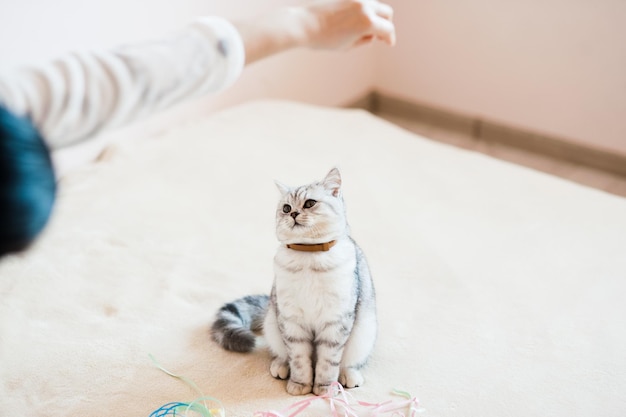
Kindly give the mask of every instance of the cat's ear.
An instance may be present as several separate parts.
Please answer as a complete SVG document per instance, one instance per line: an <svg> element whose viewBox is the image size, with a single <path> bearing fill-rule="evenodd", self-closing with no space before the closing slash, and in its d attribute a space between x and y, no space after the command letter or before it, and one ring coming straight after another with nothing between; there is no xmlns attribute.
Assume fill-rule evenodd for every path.
<svg viewBox="0 0 626 417"><path fill-rule="evenodd" d="M274 181L277 187L283 196L287 194L290 190L290 187L276 180Z"/></svg>
<svg viewBox="0 0 626 417"><path fill-rule="evenodd" d="M333 196L339 197L341 193L341 186L342 182L340 173L337 168L333 168L326 176L322 182L325 188L330 191Z"/></svg>

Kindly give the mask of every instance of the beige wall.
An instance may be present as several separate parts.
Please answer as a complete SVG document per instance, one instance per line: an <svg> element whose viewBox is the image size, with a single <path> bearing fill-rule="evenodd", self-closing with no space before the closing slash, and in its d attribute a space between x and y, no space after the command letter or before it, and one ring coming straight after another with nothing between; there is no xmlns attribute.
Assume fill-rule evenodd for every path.
<svg viewBox="0 0 626 417"><path fill-rule="evenodd" d="M254 65L246 70L237 84L227 92L182 105L120 133L138 135L164 129L182 120L199 118L209 111L250 99L265 97L282 98L327 105L341 105L358 98L374 87L388 94L596 146L626 154L626 0L537 0L521 1L484 0L464 1L436 0L387 0L394 6L399 40L397 48L369 47L348 53L291 52ZM4 0L0 12L0 54L4 63L18 63L49 58L71 50L102 47L159 36L185 24L196 15L217 14L232 18L251 16L278 5L297 4L298 0L120 0L94 1L70 0Z"/></svg>
<svg viewBox="0 0 626 417"><path fill-rule="evenodd" d="M121 43L136 41L158 37L185 25L198 15L216 14L232 19L254 16L274 7L302 3L296 0L176 0L117 0L95 1L71 0L4 0L0 8L0 54L3 64L19 64L52 58L72 50L112 47ZM293 51L256 64L248 68L234 87L219 95L205 98L181 105L131 129L133 135L161 130L179 121L200 117L207 112L250 99L267 97L288 99L326 105L342 105L360 98L369 91L374 82L373 47L368 47L347 53L304 51Z"/></svg>
<svg viewBox="0 0 626 417"><path fill-rule="evenodd" d="M438 0L389 0L395 10L399 42L395 49L378 49L378 70L376 81L377 89L392 95L548 134L552 134L605 149L626 152L626 0L535 0L521 1L484 0L462 1Z"/></svg>
<svg viewBox="0 0 626 417"><path fill-rule="evenodd" d="M50 59L73 50L114 47L119 44L162 36L185 25L197 16L213 14L235 19L254 16L276 7L302 3L306 0L105 0L84 1L80 0L3 0L0 6L0 64L21 64L34 61ZM347 53L331 53L307 51L291 52L254 65L247 70L234 88L211 102L208 106L221 107L221 102L231 104L247 98L266 96L298 99L314 103L334 105L343 104L359 98L370 90L374 80L374 70L372 65L374 49L370 47Z"/></svg>

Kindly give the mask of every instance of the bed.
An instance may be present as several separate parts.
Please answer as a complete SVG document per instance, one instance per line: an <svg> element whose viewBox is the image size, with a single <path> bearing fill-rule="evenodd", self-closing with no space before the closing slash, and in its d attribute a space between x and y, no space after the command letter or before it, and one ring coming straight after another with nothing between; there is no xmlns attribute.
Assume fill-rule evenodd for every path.
<svg viewBox="0 0 626 417"><path fill-rule="evenodd" d="M242 295L269 292L272 280L272 258L277 244L273 225L278 193L273 180L296 185L319 179L335 165L342 170L345 199L353 235L367 255L377 288L380 332L373 356L364 373L365 385L348 391L354 400L377 403L402 399L391 391L396 388L418 398L424 416L592 416L626 416L626 200L524 168L419 137L360 110L337 109L272 100L252 102L222 111L200 122L176 127L149 140L115 144L101 160L63 177L54 216L44 234L28 252L0 259L0 414L38 416L146 416L167 402L192 400L199 395L189 384L158 369L149 354L163 367L194 382L203 393L221 401L227 417L250 416L259 411L283 410L301 399L285 393L285 383L268 375L270 356L263 346L248 355L223 351L211 339L208 329L219 306ZM316 400L299 415L330 416L329 400Z"/></svg>

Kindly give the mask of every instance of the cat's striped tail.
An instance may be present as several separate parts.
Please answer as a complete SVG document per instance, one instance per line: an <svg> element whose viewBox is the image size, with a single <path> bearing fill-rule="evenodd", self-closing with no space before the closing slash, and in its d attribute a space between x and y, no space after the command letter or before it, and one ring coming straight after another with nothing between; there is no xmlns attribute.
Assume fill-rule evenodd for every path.
<svg viewBox="0 0 626 417"><path fill-rule="evenodd" d="M216 319L211 328L211 333L214 340L226 350L241 352L249 352L253 350L256 344L256 337L255 332L262 331L263 323L269 302L269 296L265 295L255 295L253 296L247 296L226 304L220 308L216 315Z"/></svg>

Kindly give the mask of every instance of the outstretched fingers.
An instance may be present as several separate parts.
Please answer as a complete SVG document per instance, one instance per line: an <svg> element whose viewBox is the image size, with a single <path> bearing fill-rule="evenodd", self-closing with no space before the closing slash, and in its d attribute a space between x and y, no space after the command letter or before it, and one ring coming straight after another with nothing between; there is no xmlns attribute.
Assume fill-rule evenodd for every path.
<svg viewBox="0 0 626 417"><path fill-rule="evenodd" d="M373 39L374 37L390 45L394 45L396 40L395 30L395 26L392 21L393 17L393 10L391 6L374 0L369 2L370 11L371 31L372 33L368 35Z"/></svg>
<svg viewBox="0 0 626 417"><path fill-rule="evenodd" d="M326 49L343 49L367 43L373 40L380 40L392 46L395 42L395 27L393 23L393 8L387 4L376 0L319 0L310 4L305 10L308 12L303 15L308 17L305 25L308 35L304 46Z"/></svg>

